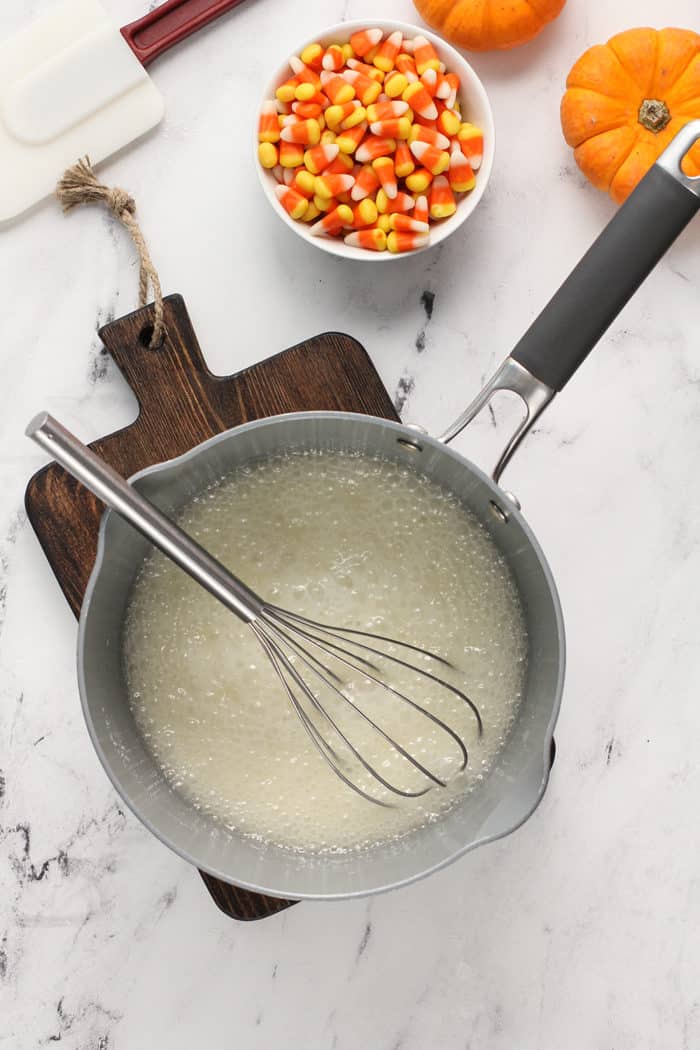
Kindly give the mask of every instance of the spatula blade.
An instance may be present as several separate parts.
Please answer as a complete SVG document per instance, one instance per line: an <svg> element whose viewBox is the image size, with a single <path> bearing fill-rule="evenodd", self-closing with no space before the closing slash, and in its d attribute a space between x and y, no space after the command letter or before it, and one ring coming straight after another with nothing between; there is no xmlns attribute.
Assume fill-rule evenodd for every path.
<svg viewBox="0 0 700 1050"><path fill-rule="evenodd" d="M65 168L87 153L94 165L153 128L163 118L163 98L97 0L63 0L52 11L0 46L0 221L10 220L52 193Z"/></svg>

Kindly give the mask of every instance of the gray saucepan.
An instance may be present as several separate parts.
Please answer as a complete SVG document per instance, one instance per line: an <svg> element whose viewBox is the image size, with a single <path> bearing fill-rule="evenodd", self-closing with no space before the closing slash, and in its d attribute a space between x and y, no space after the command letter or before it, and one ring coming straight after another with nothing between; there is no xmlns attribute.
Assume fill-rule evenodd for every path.
<svg viewBox="0 0 700 1050"><path fill-rule="evenodd" d="M627 301L700 207L700 179L691 179L681 171L682 158L700 137L700 120L681 131L473 403L439 440L385 419L330 412L301 413L260 420L223 433L177 459L145 470L132 479L134 486L170 515L211 481L241 466L290 449L353 449L398 460L454 493L482 522L509 563L524 603L529 635L529 662L525 695L515 724L490 776L441 822L424 828L401 843L352 855L312 857L257 844L223 828L170 787L141 739L129 709L121 658L122 628L132 585L150 545L114 513L106 511L101 525L98 554L83 605L79 631L78 670L82 704L93 743L117 791L143 823L178 855L218 878L264 894L289 898L335 899L375 893L405 884L440 868L474 847L511 832L532 814L544 793L549 773L550 746L563 688L565 656L564 628L554 580L539 545L515 503L498 483L502 470L537 417L569 379ZM468 424L498 390L514 391L524 402L525 414L490 478L447 445ZM51 452L50 435L41 442Z"/></svg>

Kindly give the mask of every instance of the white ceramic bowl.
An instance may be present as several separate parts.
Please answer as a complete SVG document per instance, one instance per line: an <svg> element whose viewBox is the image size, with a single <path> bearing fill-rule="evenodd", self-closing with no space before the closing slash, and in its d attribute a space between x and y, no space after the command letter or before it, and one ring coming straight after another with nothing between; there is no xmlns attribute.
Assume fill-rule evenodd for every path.
<svg viewBox="0 0 700 1050"><path fill-rule="evenodd" d="M484 154L474 190L459 201L456 213L449 218L431 226L430 242L422 252L441 243L461 226L474 211L483 195L490 177L494 158L495 134L492 110L483 84L473 69L461 54L439 37L423 28L396 21L367 19L340 23L329 27L309 40L303 42L292 52L298 55L309 44L317 41L325 46L333 42L346 43L352 34L360 29L378 27L387 34L399 29L407 39L420 34L430 40L447 69L456 73L460 80L460 97L464 119L480 127L484 134ZM261 166L257 154L257 118L255 124L254 159L264 193L272 208L285 224L304 240L321 250L337 256L365 261L386 262L414 256L417 252L394 254L387 251L379 253L347 246L341 238L317 237L310 235L308 225L291 219L281 206L275 194L276 181L272 173ZM268 81L261 102L274 97L276 88L292 74L286 59Z"/></svg>

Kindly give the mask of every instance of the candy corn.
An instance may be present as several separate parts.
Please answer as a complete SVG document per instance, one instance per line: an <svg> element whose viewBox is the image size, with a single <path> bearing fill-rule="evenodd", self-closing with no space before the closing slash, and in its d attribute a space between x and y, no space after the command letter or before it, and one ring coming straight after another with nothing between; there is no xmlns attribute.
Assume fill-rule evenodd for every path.
<svg viewBox="0 0 700 1050"><path fill-rule="evenodd" d="M280 137L283 142L294 143L298 143L304 145L317 145L320 141L321 131L320 126L317 120L307 119L291 124L285 126L281 131Z"/></svg>
<svg viewBox="0 0 700 1050"><path fill-rule="evenodd" d="M309 200L315 195L315 176L305 168L298 168L294 173L293 179L291 183L292 188Z"/></svg>
<svg viewBox="0 0 700 1050"><path fill-rule="evenodd" d="M389 138L381 138L374 135L368 135L357 150L356 155L356 159L361 163L369 163L378 157L390 155L394 153L396 148L396 140Z"/></svg>
<svg viewBox="0 0 700 1050"><path fill-rule="evenodd" d="M312 100L308 102L295 101L292 105L293 114L302 119L314 119L319 120L323 111L323 107L321 103Z"/></svg>
<svg viewBox="0 0 700 1050"><path fill-rule="evenodd" d="M341 122L340 127L343 130L347 130L366 120L366 109L356 100L357 104L354 107L351 113Z"/></svg>
<svg viewBox="0 0 700 1050"><path fill-rule="evenodd" d="M361 58L365 57L374 48L378 45L382 38L383 34L380 28L371 28L356 32L350 37L350 44L355 54Z"/></svg>
<svg viewBox="0 0 700 1050"><path fill-rule="evenodd" d="M359 228L372 226L376 223L378 216L378 210L375 202L369 198L365 198L354 207L353 212L353 226Z"/></svg>
<svg viewBox="0 0 700 1050"><path fill-rule="evenodd" d="M382 252L386 250L387 242L387 236L385 231L380 228L376 227L375 228L363 230L349 234L344 238L345 244L354 247L373 251Z"/></svg>
<svg viewBox="0 0 700 1050"><path fill-rule="evenodd" d="M342 49L338 44L333 44L324 52L322 59L322 68L327 71L336 72L343 68L345 64L345 57Z"/></svg>
<svg viewBox="0 0 700 1050"><path fill-rule="evenodd" d="M323 174L352 174L354 166L353 160L350 155L343 153L339 153L337 157L330 163Z"/></svg>
<svg viewBox="0 0 700 1050"><path fill-rule="evenodd" d="M398 118L406 115L409 109L408 103L398 99L396 100L375 103L367 107L367 119L371 123Z"/></svg>
<svg viewBox="0 0 700 1050"><path fill-rule="evenodd" d="M411 129L411 125L410 121L406 116L385 120L381 120L370 124L370 130L372 134L380 138L399 139L407 139Z"/></svg>
<svg viewBox="0 0 700 1050"><path fill-rule="evenodd" d="M438 110L432 98L421 81L417 81L408 85L402 95L402 99L407 102L411 109L420 116L427 120L436 120L438 116Z"/></svg>
<svg viewBox="0 0 700 1050"><path fill-rule="evenodd" d="M402 39L402 32L397 30L382 41L376 54L373 60L373 64L385 74L389 72L394 68L396 59L401 49Z"/></svg>
<svg viewBox="0 0 700 1050"><path fill-rule="evenodd" d="M435 98L438 87L438 79L439 75L436 69L431 67L424 72L420 79L431 98Z"/></svg>
<svg viewBox="0 0 700 1050"><path fill-rule="evenodd" d="M320 80L318 74L304 63L302 59L296 56L292 56L289 60L290 67L297 80L297 85L304 83L308 83L314 86L315 91L319 89L320 85Z"/></svg>
<svg viewBox="0 0 700 1050"><path fill-rule="evenodd" d="M273 100L268 100L263 103L260 115L258 137L260 143L277 143L280 138L280 129L278 119L277 103Z"/></svg>
<svg viewBox="0 0 700 1050"><path fill-rule="evenodd" d="M303 64L314 70L319 70L322 66L322 61L324 54L324 48L318 43L312 43L305 48L299 56Z"/></svg>
<svg viewBox="0 0 700 1050"><path fill-rule="evenodd" d="M301 218L301 222L310 222L316 219L322 212L316 206L313 200L309 200L306 210Z"/></svg>
<svg viewBox="0 0 700 1050"><path fill-rule="evenodd" d="M293 188L282 185L278 185L275 190L276 195L285 211L294 219L300 219L306 211L308 203L307 199Z"/></svg>
<svg viewBox="0 0 700 1050"><path fill-rule="evenodd" d="M450 139L432 127L417 125L413 125L409 137L409 143L416 141L426 142L440 150L447 150L450 145Z"/></svg>
<svg viewBox="0 0 700 1050"><path fill-rule="evenodd" d="M326 213L332 211L340 204L336 198L326 198L316 195L312 199L314 205L319 212Z"/></svg>
<svg viewBox="0 0 700 1050"><path fill-rule="evenodd" d="M336 158L339 152L339 147L337 144L325 143L313 147L304 153L304 163L309 172L315 175L321 174Z"/></svg>
<svg viewBox="0 0 700 1050"><path fill-rule="evenodd" d="M340 105L332 105L326 110L324 115L326 122L328 128L335 131L340 127L341 123L353 114L357 107L360 103L356 100L352 100Z"/></svg>
<svg viewBox="0 0 700 1050"><path fill-rule="evenodd" d="M438 175L433 181L430 192L430 217L434 219L443 219L448 217L455 213L456 209L456 202L447 178L443 175Z"/></svg>
<svg viewBox="0 0 700 1050"><path fill-rule="evenodd" d="M365 165L361 169L355 180L355 184L352 188L351 192L351 196L353 200L359 201L374 193L380 186L379 178L372 165Z"/></svg>
<svg viewBox="0 0 700 1050"><path fill-rule="evenodd" d="M427 245L429 241L429 235L409 232L392 231L387 238L387 246L389 251L393 253L402 253L410 251L414 251Z"/></svg>
<svg viewBox="0 0 700 1050"><path fill-rule="evenodd" d="M403 232L411 232L425 234L429 233L429 224L427 220L423 221L417 220L409 215L402 213L395 213L389 216L390 229Z"/></svg>
<svg viewBox="0 0 700 1050"><path fill-rule="evenodd" d="M455 192L468 192L472 190L476 183L476 177L470 164L457 141L454 146L450 158L450 165L448 173L448 179L451 189Z"/></svg>
<svg viewBox="0 0 700 1050"><path fill-rule="evenodd" d="M416 198L415 206L413 210L413 216L416 221L428 223L429 221L429 207L427 198L425 195L421 195Z"/></svg>
<svg viewBox="0 0 700 1050"><path fill-rule="evenodd" d="M381 83L384 81L384 75L381 70L377 68L373 65L369 65L356 58L350 58L347 62L348 68L362 73L366 76Z"/></svg>
<svg viewBox="0 0 700 1050"><path fill-rule="evenodd" d="M456 74L452 73L448 73L443 76L437 91L437 97L444 101L448 109L453 109L457 98L457 94L459 90L460 82Z"/></svg>
<svg viewBox="0 0 700 1050"><path fill-rule="evenodd" d="M382 92L382 85L376 80L366 75L358 69L348 69L343 74L343 78L352 86L353 90L357 97L364 106L368 106L375 102Z"/></svg>
<svg viewBox="0 0 700 1050"><path fill-rule="evenodd" d="M351 83L338 73L330 72L324 70L321 74L321 85L323 93L326 95L333 105L341 105L354 99L356 93L354 88Z"/></svg>
<svg viewBox="0 0 700 1050"><path fill-rule="evenodd" d="M396 65L397 70L407 78L408 82L415 82L418 78L417 70L414 58L410 54L402 53L397 56ZM404 41L404 49L406 46L407 41Z"/></svg>
<svg viewBox="0 0 700 1050"><path fill-rule="evenodd" d="M457 136L464 154L467 158L471 166L474 171L478 170L481 165L483 157L483 134L474 124L463 123L460 128Z"/></svg>
<svg viewBox="0 0 700 1050"><path fill-rule="evenodd" d="M427 169L434 175L438 175L444 172L449 168L450 156L448 152L421 141L417 140L410 144L410 148L413 155L420 164Z"/></svg>
<svg viewBox="0 0 700 1050"><path fill-rule="evenodd" d="M394 160L396 174L398 178L405 178L411 174L415 168L415 164L407 142L402 140L397 142Z"/></svg>
<svg viewBox="0 0 700 1050"><path fill-rule="evenodd" d="M351 154L355 152L362 142L367 132L368 123L364 120L354 126L338 133L336 142L341 153L346 154Z"/></svg>
<svg viewBox="0 0 700 1050"><path fill-rule="evenodd" d="M396 99L400 97L408 86L408 80L405 75L395 70L385 78L383 86L385 92L389 98Z"/></svg>
<svg viewBox="0 0 700 1050"><path fill-rule="evenodd" d="M423 35L414 37L413 44L413 55L415 62L418 75L422 76L427 69L440 70L440 60L433 46Z"/></svg>
<svg viewBox="0 0 700 1050"><path fill-rule="evenodd" d="M317 87L316 82L306 81L301 81L295 88L294 97L300 101L309 101L317 92Z"/></svg>
<svg viewBox="0 0 700 1050"><path fill-rule="evenodd" d="M377 190L376 202L378 211L382 213L405 212L409 212L414 208L415 200L412 196L403 192L399 191L393 199L389 198L384 189Z"/></svg>
<svg viewBox="0 0 700 1050"><path fill-rule="evenodd" d="M273 143L268 141L264 141L259 144L258 151L258 157L263 168L270 169L275 168L278 163L279 156L277 146Z"/></svg>
<svg viewBox="0 0 700 1050"><path fill-rule="evenodd" d="M429 187L433 180L433 174L425 168L418 168L405 179L406 187L413 193L424 193Z"/></svg>
<svg viewBox="0 0 700 1050"><path fill-rule="evenodd" d="M444 135L451 138L457 135L461 125L460 117L453 111L449 109L444 109L439 114L437 122L437 126Z"/></svg>
<svg viewBox="0 0 700 1050"><path fill-rule="evenodd" d="M342 231L344 227L351 227L353 220L353 214L351 208L344 204L340 204L332 211L326 213L323 218L318 221L311 227L309 232L314 236L319 236L326 235L333 236L338 234Z"/></svg>
<svg viewBox="0 0 700 1050"><path fill-rule="evenodd" d="M351 191L355 181L353 175L337 173L339 174L327 174L315 177L315 194L322 198L330 198L347 191Z"/></svg>
<svg viewBox="0 0 700 1050"><path fill-rule="evenodd" d="M391 157L387 156L378 158L373 161L373 166L378 176L382 188L388 198L392 200L396 198L398 191L394 162Z"/></svg>
<svg viewBox="0 0 700 1050"><path fill-rule="evenodd" d="M350 41L314 42L289 59L289 74L262 105L257 130L259 164L269 176L281 209L295 221L303 222L311 235L343 239L348 246L364 251L402 253L416 251L429 243L431 226L456 213L462 196L473 191L485 148L481 130L461 117L468 114L468 100L460 98L460 78L445 67L432 43L422 34L405 40L400 29L384 34L379 28L369 27L351 35Z"/></svg>
<svg viewBox="0 0 700 1050"><path fill-rule="evenodd" d="M299 82L295 76L280 84L276 91L276 98L283 103L291 102L296 98L295 94L296 88Z"/></svg>
<svg viewBox="0 0 700 1050"><path fill-rule="evenodd" d="M279 147L279 162L283 168L294 168L298 167L303 163L304 155L304 149L303 145L282 140Z"/></svg>

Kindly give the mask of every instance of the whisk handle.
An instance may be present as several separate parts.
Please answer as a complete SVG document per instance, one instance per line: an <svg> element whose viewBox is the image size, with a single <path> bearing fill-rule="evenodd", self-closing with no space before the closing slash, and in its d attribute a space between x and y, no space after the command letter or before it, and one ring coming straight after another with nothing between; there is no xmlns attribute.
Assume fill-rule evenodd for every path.
<svg viewBox="0 0 700 1050"><path fill-rule="evenodd" d="M25 433L56 459L67 471L228 608L245 622L253 622L263 609L260 598L95 453L48 413L39 413L27 426Z"/></svg>

